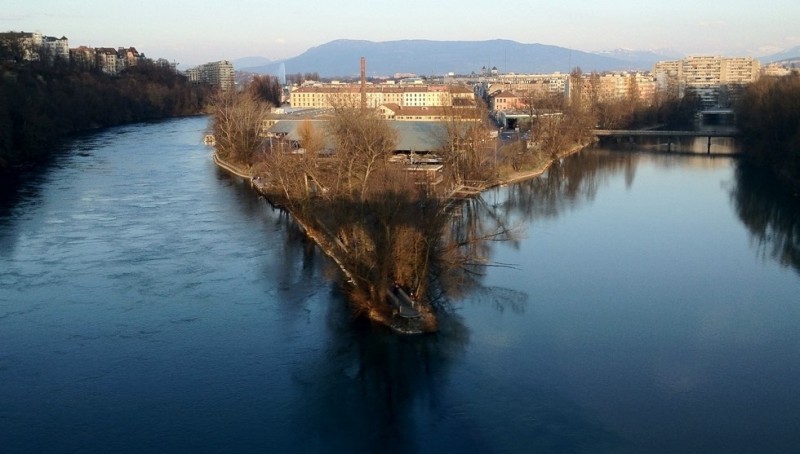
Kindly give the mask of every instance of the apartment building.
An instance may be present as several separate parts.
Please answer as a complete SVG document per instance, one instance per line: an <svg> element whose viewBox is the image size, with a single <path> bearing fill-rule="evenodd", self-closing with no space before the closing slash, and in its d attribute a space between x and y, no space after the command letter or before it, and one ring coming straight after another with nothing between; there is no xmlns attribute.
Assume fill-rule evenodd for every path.
<svg viewBox="0 0 800 454"><path fill-rule="evenodd" d="M185 72L189 80L196 83L204 83L209 84L221 90L226 91L234 88L234 72L232 63L226 60L216 62L212 62L192 68Z"/></svg>
<svg viewBox="0 0 800 454"><path fill-rule="evenodd" d="M650 73L640 72L584 73L579 81L566 74L555 73L548 75L504 75L497 78L498 82L489 83L484 87L479 88L478 92L487 92L490 109L495 112L520 110L531 102L554 96L565 96L573 99L580 95L581 101L587 104L634 97L643 103L652 102L656 88L655 78Z"/></svg>
<svg viewBox="0 0 800 454"><path fill-rule="evenodd" d="M636 100L645 104L651 103L654 96L656 84L655 78L651 73L637 72L608 72L606 73L596 73L584 74L581 79L582 85L581 94L585 102L601 102L617 100ZM570 80L571 85L578 82Z"/></svg>
<svg viewBox="0 0 800 454"><path fill-rule="evenodd" d="M42 39L42 46L49 58L52 60L58 59L64 61L69 61L70 57L70 52L68 39L66 37L56 38L57 37L44 36Z"/></svg>
<svg viewBox="0 0 800 454"><path fill-rule="evenodd" d="M96 63L96 67L103 72L107 74L118 74L117 50L112 48L95 48Z"/></svg>
<svg viewBox="0 0 800 454"><path fill-rule="evenodd" d="M93 49L82 46L71 51L72 58L77 62L91 62L93 55L94 59L94 66L106 74L117 75L127 68L137 65L141 57L138 51L133 47L126 48L121 46L117 49L111 48L97 48Z"/></svg>
<svg viewBox="0 0 800 454"><path fill-rule="evenodd" d="M730 102L738 96L744 86L757 80L760 73L760 64L757 60L747 57L728 58L719 56L691 56L682 60L676 61L663 61L656 64L653 71L656 77L658 90L680 96L684 95L687 91L691 91L700 97L704 105L709 106Z"/></svg>
<svg viewBox="0 0 800 454"><path fill-rule="evenodd" d="M724 84L735 84L742 85L751 83L757 80L760 74L761 65L759 61L753 58L727 58L722 60L721 71L721 78Z"/></svg>
<svg viewBox="0 0 800 454"><path fill-rule="evenodd" d="M550 95L563 95L566 91L569 75L557 72L550 74L507 74L499 75L484 84L486 86L479 89L487 96L498 91L508 91L514 93L527 93L535 97L542 97Z"/></svg>
<svg viewBox="0 0 800 454"><path fill-rule="evenodd" d="M792 73L791 69L780 63L771 63L762 69L762 73L766 76L777 77L782 77L787 76Z"/></svg>

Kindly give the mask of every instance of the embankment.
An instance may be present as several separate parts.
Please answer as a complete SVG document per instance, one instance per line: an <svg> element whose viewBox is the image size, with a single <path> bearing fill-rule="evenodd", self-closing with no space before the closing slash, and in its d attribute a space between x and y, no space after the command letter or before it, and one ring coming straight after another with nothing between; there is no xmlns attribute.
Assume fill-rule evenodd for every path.
<svg viewBox="0 0 800 454"><path fill-rule="evenodd" d="M497 184L493 185L492 187L507 185L537 177L544 173L548 168L554 164L556 160L566 157L581 151L592 143L577 143L565 151L558 153L557 159L550 159L545 162L537 168L528 170L511 173L500 178Z"/></svg>

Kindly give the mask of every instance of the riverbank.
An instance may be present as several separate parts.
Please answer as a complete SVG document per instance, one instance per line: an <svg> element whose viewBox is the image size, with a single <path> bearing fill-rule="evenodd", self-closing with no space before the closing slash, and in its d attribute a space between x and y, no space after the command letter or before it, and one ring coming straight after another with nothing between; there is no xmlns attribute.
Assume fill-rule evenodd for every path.
<svg viewBox="0 0 800 454"><path fill-rule="evenodd" d="M23 64L0 67L0 116L3 120L0 144L0 175L14 172L21 166L38 166L51 162L65 139L72 135L108 127L186 116L202 112L212 94L209 88L192 84L187 78L168 69L144 63L113 77L104 73L87 71L69 66L50 67L31 62Z"/></svg>
<svg viewBox="0 0 800 454"><path fill-rule="evenodd" d="M250 172L242 167L226 161L219 157L218 153L215 150L212 156L214 161L217 166L235 175L243 178L250 179L254 176Z"/></svg>
<svg viewBox="0 0 800 454"><path fill-rule="evenodd" d="M556 159L551 158L546 160L539 166L533 169L514 172L500 178L497 182L486 187L484 191L491 188L515 183L538 177L546 171L556 161L564 158L581 151L595 142L588 143L577 143L565 151L559 153ZM250 170L227 161L220 157L215 149L212 157L216 165L233 174L242 178L251 179L255 177ZM261 194L266 196L262 188L254 186Z"/></svg>
<svg viewBox="0 0 800 454"><path fill-rule="evenodd" d="M538 177L542 174L554 164L556 160L562 159L583 150L594 142L583 144L579 143L574 145L565 151L558 153L558 157L555 159L552 158L545 161L538 167L530 170L520 171L512 173L501 179L495 184L488 187L487 189L495 187L508 185Z"/></svg>

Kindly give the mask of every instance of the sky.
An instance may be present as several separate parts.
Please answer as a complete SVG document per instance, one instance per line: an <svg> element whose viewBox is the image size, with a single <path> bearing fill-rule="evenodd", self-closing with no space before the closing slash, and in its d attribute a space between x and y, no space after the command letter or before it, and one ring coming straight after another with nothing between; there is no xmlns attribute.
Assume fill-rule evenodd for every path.
<svg viewBox="0 0 800 454"><path fill-rule="evenodd" d="M207 62L257 56L278 60L293 57L308 49L336 39L355 39L385 41L406 39L459 40L508 39L524 43L537 43L560 46L585 51L601 51L621 48L637 50L668 50L688 55L761 56L800 46L800 0L579 0L490 2L485 0L349 0L345 2L330 0L298 0L282 2L271 0L0 0L0 31L37 31L48 36L67 36L71 47L134 47L151 58L164 58L179 63L179 70Z"/></svg>

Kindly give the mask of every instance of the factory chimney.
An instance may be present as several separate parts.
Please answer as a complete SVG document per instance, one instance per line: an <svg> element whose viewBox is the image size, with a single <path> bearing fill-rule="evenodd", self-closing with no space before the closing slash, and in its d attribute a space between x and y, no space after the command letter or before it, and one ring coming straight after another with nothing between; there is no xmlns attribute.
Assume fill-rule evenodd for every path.
<svg viewBox="0 0 800 454"><path fill-rule="evenodd" d="M360 88L361 100L361 109L365 110L367 106L366 85L366 64L365 57L361 57L360 62L360 66L361 84Z"/></svg>

